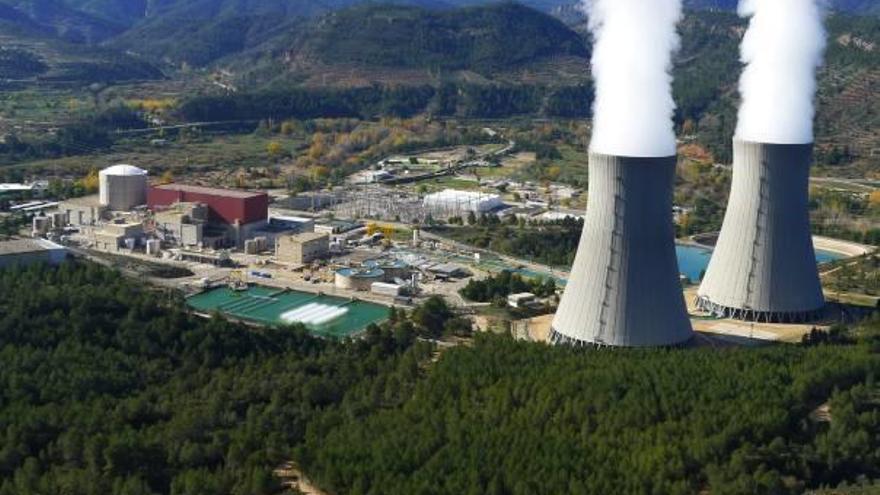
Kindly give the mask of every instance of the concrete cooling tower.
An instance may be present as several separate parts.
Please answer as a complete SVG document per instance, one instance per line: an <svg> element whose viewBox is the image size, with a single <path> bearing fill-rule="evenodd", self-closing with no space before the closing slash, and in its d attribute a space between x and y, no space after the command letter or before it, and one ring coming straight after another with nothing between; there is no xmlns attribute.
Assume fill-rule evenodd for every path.
<svg viewBox="0 0 880 495"><path fill-rule="evenodd" d="M672 195L676 160L675 156L658 158L633 158L591 153L589 161L589 189L588 204L582 236L569 280L552 325L550 340L555 344L610 346L666 346L679 344L691 339L692 331L679 279L672 220Z"/></svg>
<svg viewBox="0 0 880 495"><path fill-rule="evenodd" d="M810 230L808 207L808 190L809 170L812 157L812 144L770 144L735 140L732 188L719 239L698 293L697 306L720 316L753 321L780 322L806 321L817 316L824 306L824 299L818 274Z"/></svg>

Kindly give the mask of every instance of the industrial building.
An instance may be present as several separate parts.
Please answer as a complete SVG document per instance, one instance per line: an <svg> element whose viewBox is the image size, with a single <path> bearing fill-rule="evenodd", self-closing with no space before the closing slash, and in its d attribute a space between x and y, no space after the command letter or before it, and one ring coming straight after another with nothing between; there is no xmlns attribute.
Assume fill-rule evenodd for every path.
<svg viewBox="0 0 880 495"><path fill-rule="evenodd" d="M120 221L116 222L103 224L101 229L95 230L92 234L92 246L96 249L109 252L117 252L123 249L131 250L141 245L144 238L144 230L142 222L133 222Z"/></svg>
<svg viewBox="0 0 880 495"><path fill-rule="evenodd" d="M66 214L63 212L57 211L47 215L42 213L33 217L32 220L32 236L37 237L42 237L47 235L51 232L58 232L65 228L68 223Z"/></svg>
<svg viewBox="0 0 880 495"><path fill-rule="evenodd" d="M182 247L200 247L204 246L213 247L215 243L212 238L205 242L205 227L208 217L208 210L205 205L198 203L177 203L165 209L154 213L152 221L154 225L154 230L158 238L164 242Z"/></svg>
<svg viewBox="0 0 880 495"><path fill-rule="evenodd" d="M424 207L433 213L444 216L459 216L471 212L477 214L487 213L505 206L498 194L490 194L472 191L466 191L447 189L442 191L425 196L423 203Z"/></svg>
<svg viewBox="0 0 880 495"><path fill-rule="evenodd" d="M31 183L0 183L0 199L10 199L27 198L31 199L45 196L48 188L48 182L44 181L39 181Z"/></svg>
<svg viewBox="0 0 880 495"><path fill-rule="evenodd" d="M212 228L223 233L231 244L241 247L246 239L254 237L254 233L266 225L268 217L268 195L264 192L253 192L176 184L150 186L147 195L147 204L152 211L159 212L177 203L200 203L207 207L207 229Z"/></svg>
<svg viewBox="0 0 880 495"><path fill-rule="evenodd" d="M551 326L550 341L555 344L610 346L669 346L683 343L691 338L692 331L679 279L672 220L672 198L676 160L675 156L647 158L623 157L591 152L589 159L589 200L579 247L565 291Z"/></svg>
<svg viewBox="0 0 880 495"><path fill-rule="evenodd" d="M23 266L39 263L60 264L67 258L67 251L64 247L44 239L29 239L13 239L4 241L0 241L0 269L13 266Z"/></svg>
<svg viewBox="0 0 880 495"><path fill-rule="evenodd" d="M508 295L507 299L507 303L509 307L520 309L521 308L526 308L535 304L537 301L535 294L526 292L522 293L516 293Z"/></svg>
<svg viewBox="0 0 880 495"><path fill-rule="evenodd" d="M329 235L311 232L278 237L275 243L275 253L276 261L298 265L309 263L315 260L327 257L329 254Z"/></svg>
<svg viewBox="0 0 880 495"><path fill-rule="evenodd" d="M315 224L313 228L314 232L332 234L342 234L361 229L365 226L362 224L364 223L340 220L331 220L329 221L325 221Z"/></svg>
<svg viewBox="0 0 880 495"><path fill-rule="evenodd" d="M113 211L129 211L136 207L146 204L146 196L148 184L148 172L139 168L124 164L120 164L99 171L99 204Z"/></svg>
<svg viewBox="0 0 880 495"><path fill-rule="evenodd" d="M732 188L720 235L698 294L697 304L699 308L720 316L753 321L780 322L800 322L816 317L825 305L810 230L808 202L809 170L812 158L812 144L771 144L734 140L734 155Z"/></svg>
<svg viewBox="0 0 880 495"><path fill-rule="evenodd" d="M60 203L59 210L66 215L67 220L69 224L78 227L89 226L93 226L108 218L108 207L100 205L100 199L98 195L92 195L76 198L71 198Z"/></svg>

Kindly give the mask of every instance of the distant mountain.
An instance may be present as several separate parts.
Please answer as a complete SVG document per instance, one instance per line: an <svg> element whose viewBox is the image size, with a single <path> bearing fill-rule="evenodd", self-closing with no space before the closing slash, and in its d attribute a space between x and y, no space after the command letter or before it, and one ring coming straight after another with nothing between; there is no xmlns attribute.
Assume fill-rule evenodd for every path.
<svg viewBox="0 0 880 495"><path fill-rule="evenodd" d="M361 0L191 0L183 1L165 0L166 4L153 7L146 18L112 41L111 46L133 51L155 59L161 59L174 63L186 62L191 65L202 66L222 57L239 52L268 40L280 28L291 30L302 20L313 18L357 3ZM397 4L436 8L447 7L444 3L434 0L396 0ZM115 2L120 0L96 0L103 2Z"/></svg>
<svg viewBox="0 0 880 495"><path fill-rule="evenodd" d="M123 32L125 27L68 6L61 0L0 0L0 5L8 15L13 9L17 18L15 22L27 26L38 26L41 30L50 31L60 38L70 42L91 44L98 43Z"/></svg>
<svg viewBox="0 0 880 495"><path fill-rule="evenodd" d="M32 10L23 10L8 3L0 3L0 84L47 83L76 83L111 82L163 78L163 73L152 64L114 50L90 45L86 42L100 36L97 28L110 25L105 21L93 19L78 13L65 17L70 12L65 6L53 11L57 3L47 2L49 10L36 13ZM31 9L37 5L23 5Z"/></svg>
<svg viewBox="0 0 880 495"><path fill-rule="evenodd" d="M519 4L506 3L496 5L445 11L432 11L394 6L359 6L328 15L295 35L286 51L293 57L314 58L325 63L350 63L384 67L491 70L506 68L553 56L587 56L587 50L581 37L555 18Z"/></svg>
<svg viewBox="0 0 880 495"><path fill-rule="evenodd" d="M873 15L880 14L880 0L829 0L829 5L834 11L842 13L861 15ZM735 11L737 7L738 0L685 0L684 5L686 9L704 10L709 9Z"/></svg>
<svg viewBox="0 0 880 495"><path fill-rule="evenodd" d="M566 61L576 61L575 74L567 74L579 82L585 80L585 65L589 52L581 36L556 18L520 4L503 3L487 6L448 10L429 10L420 8L385 5L364 5L341 10L275 33L270 39L220 64L250 86L283 81L346 86L398 81L411 84L435 82L452 77L477 82L495 79L506 74L517 73L512 79L539 79L561 84L567 77Z"/></svg>

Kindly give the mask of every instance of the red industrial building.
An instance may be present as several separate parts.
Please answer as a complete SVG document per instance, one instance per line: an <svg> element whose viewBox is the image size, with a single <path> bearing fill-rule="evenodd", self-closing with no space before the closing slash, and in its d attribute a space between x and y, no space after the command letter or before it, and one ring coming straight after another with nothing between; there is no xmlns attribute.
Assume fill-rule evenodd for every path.
<svg viewBox="0 0 880 495"><path fill-rule="evenodd" d="M147 196L147 203L150 209L156 210L177 203L201 203L207 206L209 211L209 222L228 225L246 225L267 220L269 199L265 192L253 192L177 184L171 184L150 186Z"/></svg>

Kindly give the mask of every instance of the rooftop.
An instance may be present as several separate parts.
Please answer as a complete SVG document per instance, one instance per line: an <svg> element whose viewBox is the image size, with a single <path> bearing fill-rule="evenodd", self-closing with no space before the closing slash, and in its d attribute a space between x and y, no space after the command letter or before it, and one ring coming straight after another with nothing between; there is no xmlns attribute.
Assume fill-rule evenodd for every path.
<svg viewBox="0 0 880 495"><path fill-rule="evenodd" d="M8 183L0 183L0 193L7 192L18 192L31 191L35 189L35 186L32 184Z"/></svg>
<svg viewBox="0 0 880 495"><path fill-rule="evenodd" d="M64 247L43 239L20 238L22 239L13 239L4 241L0 241L0 256L7 255L11 255L29 253L55 249L62 249Z"/></svg>
<svg viewBox="0 0 880 495"><path fill-rule="evenodd" d="M100 171L100 175L125 176L143 176L147 175L147 171L131 165L125 164L119 164L107 168Z"/></svg>
<svg viewBox="0 0 880 495"><path fill-rule="evenodd" d="M100 200L99 195L90 195L86 196L74 198L70 198L61 202L68 204L82 206L100 206Z"/></svg>
<svg viewBox="0 0 880 495"><path fill-rule="evenodd" d="M172 183L171 184L157 185L152 186L153 189L167 191L175 191L229 197L245 199L266 196L266 192L236 190L232 189L216 188L201 186Z"/></svg>
<svg viewBox="0 0 880 495"><path fill-rule="evenodd" d="M292 239L299 242L308 242L320 239L329 239L328 235L324 233L308 232L303 233L295 234L291 236Z"/></svg>

